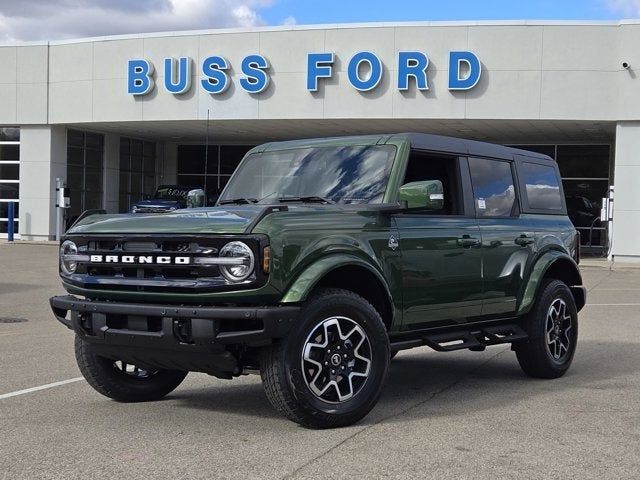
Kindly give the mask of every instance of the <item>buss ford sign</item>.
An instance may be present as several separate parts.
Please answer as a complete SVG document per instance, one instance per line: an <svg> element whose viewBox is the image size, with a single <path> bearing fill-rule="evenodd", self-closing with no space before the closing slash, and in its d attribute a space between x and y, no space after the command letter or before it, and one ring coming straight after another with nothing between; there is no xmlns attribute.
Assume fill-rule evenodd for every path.
<svg viewBox="0 0 640 480"><path fill-rule="evenodd" d="M349 84L355 89L362 92L374 90L380 83L385 74L382 61L375 53L368 51L361 51L350 57L347 66L347 76ZM407 90L413 82L418 90L429 90L429 58L425 53L418 51L399 51L397 55L397 66L395 82L397 90ZM471 51L450 51L449 56L448 88L452 91L469 90L476 86L480 80L482 69L480 59ZM215 95L224 93L232 81L228 72L232 65L225 57L216 55L205 57L198 66L200 76L199 85L205 92ZM264 55L253 54L245 57L241 60L239 86L249 94L256 95L266 90L270 81L270 63ZM193 75L194 61L188 57L165 58L162 65L164 82L163 88L170 93L177 95L185 94L192 88L191 81ZM152 91L155 86L154 65L146 59L130 59L128 63L127 90L130 95L145 95ZM333 77L335 56L330 52L307 54L306 89L310 92L317 92L321 82Z"/></svg>

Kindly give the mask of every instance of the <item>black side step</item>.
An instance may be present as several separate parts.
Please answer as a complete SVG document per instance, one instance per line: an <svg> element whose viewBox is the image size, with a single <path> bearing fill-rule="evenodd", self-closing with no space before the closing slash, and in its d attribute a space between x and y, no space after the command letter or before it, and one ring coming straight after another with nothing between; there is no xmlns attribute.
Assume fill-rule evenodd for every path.
<svg viewBox="0 0 640 480"><path fill-rule="evenodd" d="M464 349L479 350L483 350L487 346L507 343L511 343L527 339L528 337L525 331L519 326L515 324L503 325L479 328L471 330L460 330L434 334L429 335L425 335L418 339L397 342L391 343L391 350L394 351L426 345L437 351L445 352Z"/></svg>

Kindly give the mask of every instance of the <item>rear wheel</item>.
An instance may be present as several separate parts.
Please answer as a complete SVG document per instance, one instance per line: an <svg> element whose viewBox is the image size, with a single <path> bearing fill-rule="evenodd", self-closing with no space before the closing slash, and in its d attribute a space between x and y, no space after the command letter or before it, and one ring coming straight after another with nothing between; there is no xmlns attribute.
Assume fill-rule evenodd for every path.
<svg viewBox="0 0 640 480"><path fill-rule="evenodd" d="M297 327L280 343L264 349L261 358L261 375L267 397L274 407L289 419L306 427L319 428L330 428L350 425L361 419L373 408L379 397L386 380L390 358L389 343L387 333L379 313L363 298L349 291L336 289L323 289L315 294L302 309Z"/></svg>
<svg viewBox="0 0 640 480"><path fill-rule="evenodd" d="M147 368L126 363L120 360L115 360L96 355L92 345L76 335L75 342L75 351L77 363L84 377L93 388L103 395L121 402L136 402L151 401L161 399L176 388L186 377L187 372Z"/></svg>
<svg viewBox="0 0 640 480"><path fill-rule="evenodd" d="M573 296L567 285L558 280L548 279L542 284L538 298L533 308L526 318L523 326L529 337L528 341L515 346L516 355L522 369L529 376L539 378L557 378L565 374L572 362L576 350L578 334L578 322L576 306Z"/></svg>

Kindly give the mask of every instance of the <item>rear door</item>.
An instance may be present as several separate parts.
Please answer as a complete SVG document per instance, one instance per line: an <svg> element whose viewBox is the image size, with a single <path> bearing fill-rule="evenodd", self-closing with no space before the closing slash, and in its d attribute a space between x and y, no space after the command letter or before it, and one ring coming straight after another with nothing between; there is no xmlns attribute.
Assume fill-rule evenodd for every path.
<svg viewBox="0 0 640 480"><path fill-rule="evenodd" d="M399 245L401 252L403 299L403 328L418 329L442 324L465 323L471 318L481 314L482 294L480 232L474 215L466 215L461 176L462 162L460 158L412 151L403 183L426 180L439 180L443 183L445 203L442 211L408 211L395 216L399 234ZM470 196L465 204L470 207ZM464 178L468 184L468 174Z"/></svg>
<svg viewBox="0 0 640 480"><path fill-rule="evenodd" d="M484 285L482 315L508 315L516 313L517 299L527 271L533 259L535 246L534 226L527 218L521 217L513 161L470 157L468 161L474 197L474 203L482 244L482 270Z"/></svg>

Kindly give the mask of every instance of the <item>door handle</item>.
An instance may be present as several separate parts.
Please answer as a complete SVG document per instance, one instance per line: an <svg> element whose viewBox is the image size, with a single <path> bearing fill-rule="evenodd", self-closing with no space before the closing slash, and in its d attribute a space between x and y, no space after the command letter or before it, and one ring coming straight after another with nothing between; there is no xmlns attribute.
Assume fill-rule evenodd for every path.
<svg viewBox="0 0 640 480"><path fill-rule="evenodd" d="M481 243L479 238L473 237L469 236L471 235L462 235L464 236L457 238L457 243L459 246L466 247L478 246Z"/></svg>
<svg viewBox="0 0 640 480"><path fill-rule="evenodd" d="M514 240L517 245L524 246L531 244L535 242L534 238L525 234L522 234Z"/></svg>

